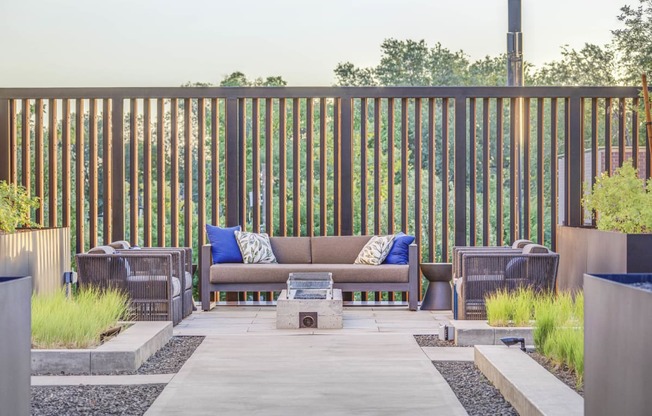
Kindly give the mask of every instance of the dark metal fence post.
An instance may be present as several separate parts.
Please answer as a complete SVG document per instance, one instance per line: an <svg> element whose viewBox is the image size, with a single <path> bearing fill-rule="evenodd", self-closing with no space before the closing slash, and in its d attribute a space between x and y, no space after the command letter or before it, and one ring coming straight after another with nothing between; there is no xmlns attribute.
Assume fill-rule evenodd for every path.
<svg viewBox="0 0 652 416"><path fill-rule="evenodd" d="M226 175L226 226L234 226L239 224L239 171L238 164L239 154L238 131L238 98L228 98L226 101L226 123L225 127L226 141L226 159L225 161L226 167L225 171Z"/></svg>
<svg viewBox="0 0 652 416"><path fill-rule="evenodd" d="M341 159L341 169L340 173L341 177L341 235L353 235L353 196L352 192L353 182L353 170L352 127L352 98L342 98L341 103L341 116L340 120L341 130L341 151L340 155Z"/></svg>
<svg viewBox="0 0 652 416"><path fill-rule="evenodd" d="M0 180L10 182L11 176L11 162L10 158L12 153L10 143L10 132L9 99L2 99L0 102Z"/></svg>
<svg viewBox="0 0 652 416"><path fill-rule="evenodd" d="M467 140L466 115L467 111L466 104L466 97L462 96L455 96L455 118L454 171L454 192L455 196L454 211L454 223L455 227L454 232L454 245L459 246L466 245L467 237L467 205L466 201L467 173Z"/></svg>
<svg viewBox="0 0 652 416"><path fill-rule="evenodd" d="M569 153L567 159L568 172L566 174L567 191L568 199L567 206L568 210L566 215L567 219L567 225L572 226L582 226L582 209L581 205L582 189L582 181L584 169L582 122L583 118L582 111L582 101L580 97L571 97L567 116L569 121L569 136L567 136Z"/></svg>
<svg viewBox="0 0 652 416"><path fill-rule="evenodd" d="M123 99L115 97L112 101L112 113L111 117L112 127L112 133L111 137L112 143L112 177L111 175L112 200L113 206L111 212L111 219L112 223L111 234L112 241L124 240L125 229L124 212L125 203L124 192L125 171L124 152L123 123Z"/></svg>

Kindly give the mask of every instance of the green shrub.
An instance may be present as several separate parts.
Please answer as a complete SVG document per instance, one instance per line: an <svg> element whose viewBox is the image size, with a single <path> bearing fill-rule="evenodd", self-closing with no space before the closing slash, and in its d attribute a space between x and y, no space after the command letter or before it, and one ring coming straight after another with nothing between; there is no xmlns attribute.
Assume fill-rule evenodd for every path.
<svg viewBox="0 0 652 416"><path fill-rule="evenodd" d="M507 290L499 290L488 295L485 299L485 306L489 325L494 326L529 326L533 317L533 307L535 300L535 293L530 289L519 288L516 292L507 292Z"/></svg>
<svg viewBox="0 0 652 416"><path fill-rule="evenodd" d="M98 345L100 341L100 334L111 328L116 326L118 320L127 318L128 304L128 297L123 293L117 290L110 290L102 291L94 289L86 289L78 292L73 298L68 299L63 290L50 295L32 295L32 348L86 348Z"/></svg>
<svg viewBox="0 0 652 416"><path fill-rule="evenodd" d="M10 233L15 231L17 227L34 227L39 226L31 220L31 209L39 207L39 201L37 197L29 197L27 192L24 187L18 185L10 184L4 181L0 181L0 231Z"/></svg>
<svg viewBox="0 0 652 416"><path fill-rule="evenodd" d="M514 326L529 326L533 317L533 309L535 297L534 292L530 289L519 288L513 295L512 308L510 318Z"/></svg>
<svg viewBox="0 0 652 416"><path fill-rule="evenodd" d="M488 295L485 300L485 306L489 325L496 326L506 326L509 324L511 309L511 300L506 290L499 290Z"/></svg>
<svg viewBox="0 0 652 416"><path fill-rule="evenodd" d="M637 170L632 165L630 160L619 168L610 176L605 172L598 176L591 192L582 200L584 208L595 212L597 228L601 230L612 231L618 231L626 233L647 233L652 232L652 180L647 180L647 190L645 181L639 179Z"/></svg>

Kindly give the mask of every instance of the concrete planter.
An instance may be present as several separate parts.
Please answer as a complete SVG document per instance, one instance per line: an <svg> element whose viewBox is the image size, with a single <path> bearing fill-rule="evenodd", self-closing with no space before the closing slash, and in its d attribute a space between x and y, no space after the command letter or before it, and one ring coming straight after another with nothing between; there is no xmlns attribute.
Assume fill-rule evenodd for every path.
<svg viewBox="0 0 652 416"><path fill-rule="evenodd" d="M588 273L652 273L652 258L649 254L649 250L652 245L652 234L626 234L618 232L603 231L591 228L557 226L557 245L556 250L560 255L557 283L557 289L562 291L583 289L583 274Z"/></svg>
<svg viewBox="0 0 652 416"><path fill-rule="evenodd" d="M0 234L0 276L32 276L34 292L41 294L51 293L62 286L62 272L71 271L70 228L52 228L50 229L20 230L16 233L6 234Z"/></svg>
<svg viewBox="0 0 652 416"><path fill-rule="evenodd" d="M591 275L585 274L584 279L585 315L585 399L587 415L639 415L648 414L652 408L652 396L649 391L649 387L652 383L652 359L650 359L650 345L652 345L652 330L648 321L652 314L652 291L632 286L632 284L645 282L652 283L652 274L611 274Z"/></svg>
<svg viewBox="0 0 652 416"><path fill-rule="evenodd" d="M30 357L31 335L31 304L32 282L31 276L25 277L0 277L0 415L7 415L26 416L30 414Z"/></svg>
<svg viewBox="0 0 652 416"><path fill-rule="evenodd" d="M500 339L506 337L520 337L524 338L527 345L534 345L533 336L534 327L495 327L491 326L485 321L463 320L451 320L450 325L454 330L455 338L454 340L456 345L464 346L487 345L503 345Z"/></svg>

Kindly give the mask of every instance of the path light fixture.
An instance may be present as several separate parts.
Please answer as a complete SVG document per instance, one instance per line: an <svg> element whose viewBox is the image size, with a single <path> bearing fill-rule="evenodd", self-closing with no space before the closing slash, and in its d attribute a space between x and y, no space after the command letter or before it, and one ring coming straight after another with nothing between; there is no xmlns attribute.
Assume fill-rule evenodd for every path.
<svg viewBox="0 0 652 416"><path fill-rule="evenodd" d="M515 345L519 343L520 343L520 349L525 352L526 352L525 343L525 339L521 337L503 337L505 338L501 338L501 340L506 346L510 347L511 345Z"/></svg>

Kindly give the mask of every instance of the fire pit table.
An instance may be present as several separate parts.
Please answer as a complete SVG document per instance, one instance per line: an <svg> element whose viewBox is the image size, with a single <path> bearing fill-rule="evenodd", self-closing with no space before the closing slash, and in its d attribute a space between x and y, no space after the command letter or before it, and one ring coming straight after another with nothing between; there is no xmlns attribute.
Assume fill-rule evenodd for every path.
<svg viewBox="0 0 652 416"><path fill-rule="evenodd" d="M315 328L322 329L342 329L342 293L340 289L333 289L332 273L327 272L290 273L287 282L287 289L283 290L277 300L277 314L276 323L277 329Z"/></svg>

